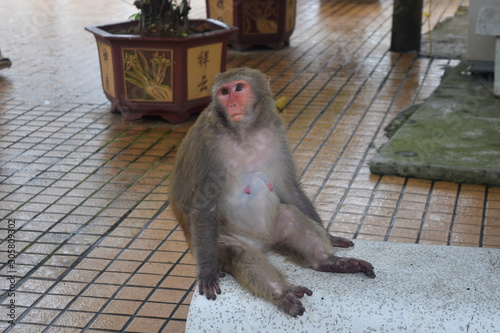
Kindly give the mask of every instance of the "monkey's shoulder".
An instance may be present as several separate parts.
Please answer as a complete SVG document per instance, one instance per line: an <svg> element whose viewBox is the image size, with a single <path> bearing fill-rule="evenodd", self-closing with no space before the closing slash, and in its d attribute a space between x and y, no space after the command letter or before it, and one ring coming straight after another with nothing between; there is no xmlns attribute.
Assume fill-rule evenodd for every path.
<svg viewBox="0 0 500 333"><path fill-rule="evenodd" d="M196 152L197 155L201 154L202 155L207 152L211 150L211 148L215 146L215 142L217 137L217 133L215 129L211 127L203 112L199 117L197 121L193 124L186 134L182 142L180 149L190 153Z"/></svg>

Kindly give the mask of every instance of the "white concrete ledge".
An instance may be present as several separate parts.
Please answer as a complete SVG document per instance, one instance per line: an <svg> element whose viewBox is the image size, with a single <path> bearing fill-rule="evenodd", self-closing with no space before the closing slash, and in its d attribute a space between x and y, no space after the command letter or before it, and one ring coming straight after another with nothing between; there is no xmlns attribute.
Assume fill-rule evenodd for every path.
<svg viewBox="0 0 500 333"><path fill-rule="evenodd" d="M271 260L288 278L291 284L308 286L313 292L312 296L303 298L302 302L307 311L302 317L292 318L278 311L274 305L253 296L242 289L229 274L221 280L222 294L213 302L195 292L191 302L185 332L419 332L476 332L487 333L500 332L500 249L494 249L439 246L366 241L356 240L354 249L338 249L337 255L365 259L374 265L377 278L370 279L361 274L333 274L304 269L285 261L278 255L271 255Z"/></svg>

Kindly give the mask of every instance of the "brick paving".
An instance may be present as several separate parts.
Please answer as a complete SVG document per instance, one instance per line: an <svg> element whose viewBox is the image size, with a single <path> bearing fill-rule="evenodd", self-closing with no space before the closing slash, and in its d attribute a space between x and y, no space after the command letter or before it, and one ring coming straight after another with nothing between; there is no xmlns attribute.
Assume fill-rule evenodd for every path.
<svg viewBox="0 0 500 333"><path fill-rule="evenodd" d="M168 206L168 184L177 146L195 118L181 125L174 125L150 117L131 124L123 122L118 114L112 114L102 91L94 36L83 30L85 26L124 20L135 12L132 1L108 1L26 0L21 2L5 1L0 5L0 45L3 54L13 61L12 68L0 71L0 263L1 285L0 329L9 332L113 332L182 332L195 281L196 269L181 232ZM289 125L288 137L306 193L313 199L329 232L349 238L385 241L500 248L500 188L369 174L368 163L376 148L385 142L383 129L397 112L426 98L439 83L445 66L456 66L457 60L435 59L389 52L392 6L392 1L298 1L297 25L290 46L278 51L257 48L246 52L229 51L228 67L255 67L271 76L275 98L286 96L288 104L282 114ZM431 26L452 15L463 0L432 1ZM7 265L8 233L15 229L15 250L18 255L12 268ZM204 1L192 0L191 18L205 17ZM7 305L15 301L15 325L10 325ZM11 282L16 294L8 296Z"/></svg>

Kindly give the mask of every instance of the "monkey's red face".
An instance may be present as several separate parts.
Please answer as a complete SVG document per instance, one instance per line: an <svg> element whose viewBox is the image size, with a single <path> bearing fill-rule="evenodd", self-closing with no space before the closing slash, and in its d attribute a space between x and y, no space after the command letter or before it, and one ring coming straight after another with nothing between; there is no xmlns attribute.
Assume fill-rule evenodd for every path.
<svg viewBox="0 0 500 333"><path fill-rule="evenodd" d="M252 95L251 89L249 83L244 80L235 80L221 85L217 91L217 96L220 102L224 107L230 119L234 122L238 122L245 118L248 105L251 99Z"/></svg>

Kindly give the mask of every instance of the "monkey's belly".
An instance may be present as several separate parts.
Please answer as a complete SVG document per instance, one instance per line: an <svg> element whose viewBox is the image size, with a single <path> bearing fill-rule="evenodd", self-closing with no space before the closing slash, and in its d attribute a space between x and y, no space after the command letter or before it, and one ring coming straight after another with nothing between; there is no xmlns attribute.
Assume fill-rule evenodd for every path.
<svg viewBox="0 0 500 333"><path fill-rule="evenodd" d="M264 243L271 238L274 225L279 210L280 200L267 178L260 173L251 173L237 178L231 183L228 191L222 202L223 222L223 229L234 235L254 240L258 240Z"/></svg>

